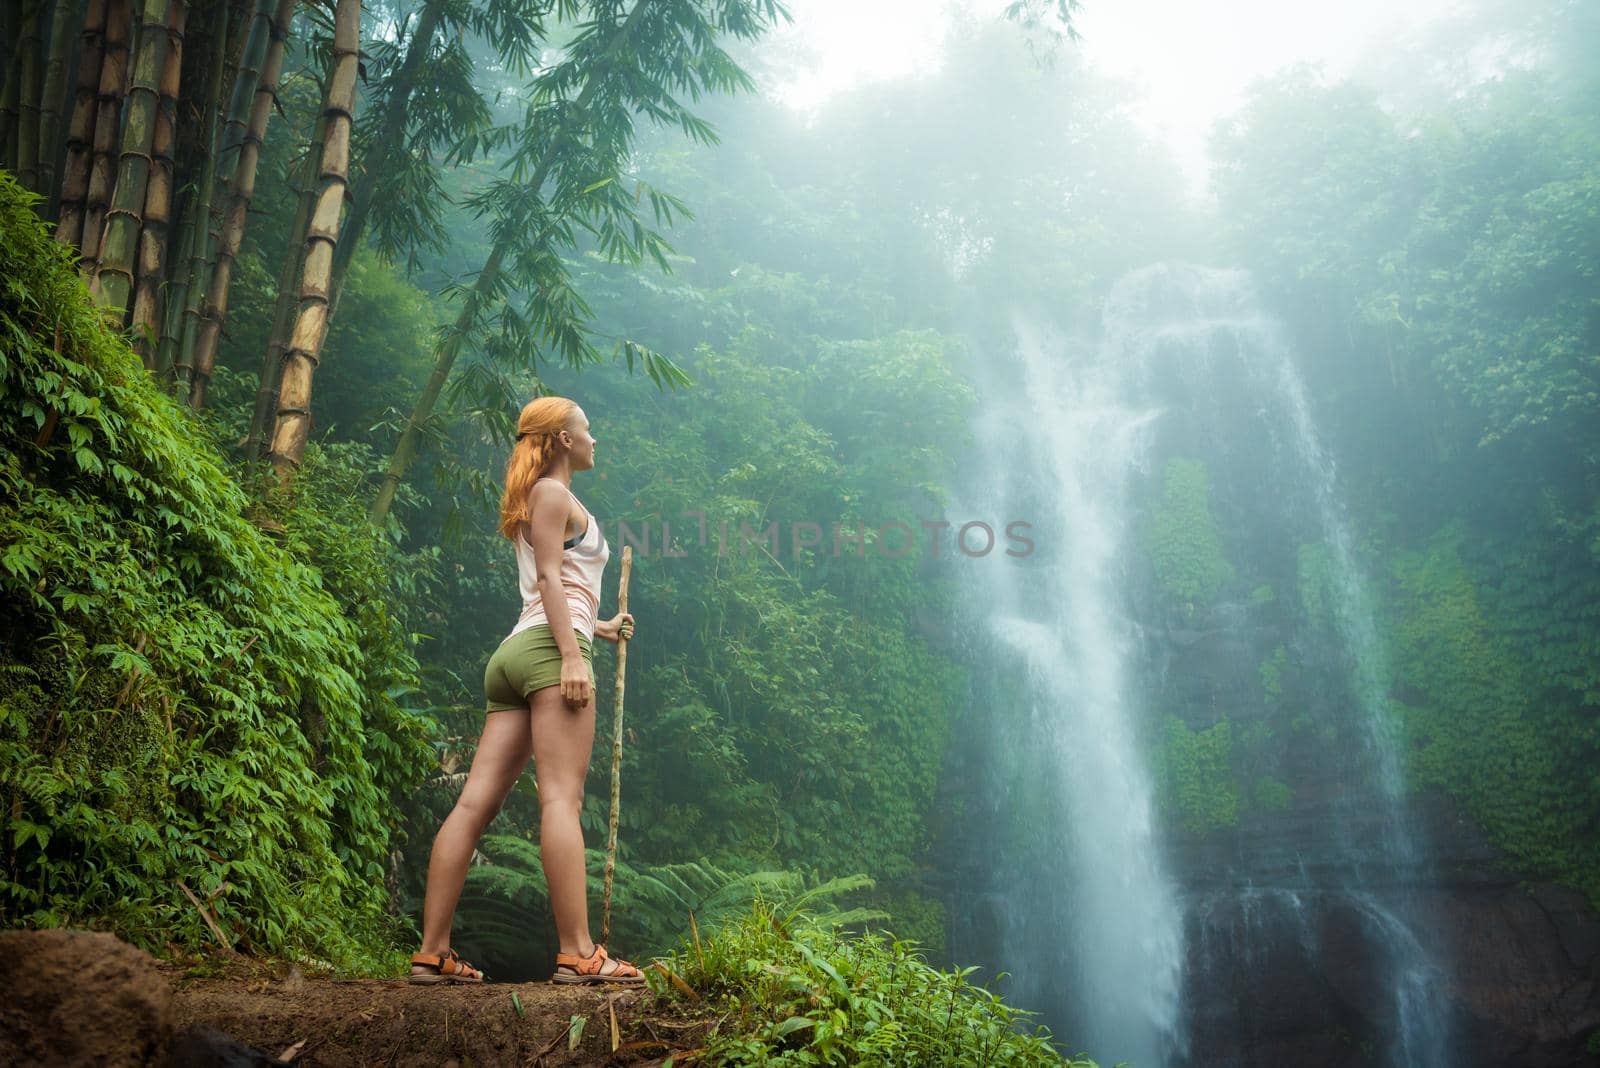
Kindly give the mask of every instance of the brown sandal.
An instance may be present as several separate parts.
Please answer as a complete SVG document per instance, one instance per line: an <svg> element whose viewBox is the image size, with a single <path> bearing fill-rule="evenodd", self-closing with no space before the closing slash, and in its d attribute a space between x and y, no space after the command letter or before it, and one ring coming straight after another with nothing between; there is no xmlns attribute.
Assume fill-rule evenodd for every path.
<svg viewBox="0 0 1600 1068"><path fill-rule="evenodd" d="M461 958L452 948L441 954L416 953L411 959L411 964L435 968L437 973L412 973L409 977L410 983L428 985L443 983L479 983L484 981L484 974Z"/></svg>
<svg viewBox="0 0 1600 1068"><path fill-rule="evenodd" d="M610 983L620 985L642 985L645 981L644 973L632 964L618 958L609 958L604 946L596 943L593 953L587 958L574 954L557 952L557 969L551 977L553 983L574 984ZM615 970L608 973L601 970L608 959L616 965Z"/></svg>

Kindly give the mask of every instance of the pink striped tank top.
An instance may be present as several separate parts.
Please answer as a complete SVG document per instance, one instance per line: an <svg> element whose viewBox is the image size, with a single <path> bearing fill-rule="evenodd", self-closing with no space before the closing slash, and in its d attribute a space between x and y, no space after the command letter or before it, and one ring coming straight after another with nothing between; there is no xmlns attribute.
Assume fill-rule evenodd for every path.
<svg viewBox="0 0 1600 1068"><path fill-rule="evenodd" d="M565 594L574 630L592 641L598 613L603 572L611 552L596 519L579 501L587 520L584 530L564 543L560 567L560 578ZM549 621L538 589L535 553L524 535L520 532L514 540L523 610L511 634Z"/></svg>

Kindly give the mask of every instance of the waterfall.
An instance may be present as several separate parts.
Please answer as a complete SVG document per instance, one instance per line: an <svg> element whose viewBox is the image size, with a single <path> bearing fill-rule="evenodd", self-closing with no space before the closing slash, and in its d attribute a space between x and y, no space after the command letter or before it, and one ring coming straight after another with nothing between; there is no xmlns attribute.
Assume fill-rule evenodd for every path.
<svg viewBox="0 0 1600 1068"><path fill-rule="evenodd" d="M951 511L1030 523L1035 550L1023 558L962 556L968 652L974 662L974 749L983 754L983 774L972 786L971 869L987 873L953 941L1010 973L1000 987L1020 1007L1038 1010L1071 1051L1135 1065L1257 1063L1249 1037L1267 1027L1248 1006L1219 1004L1219 982L1249 986L1267 957L1315 970L1341 937L1375 948L1379 981L1348 999L1383 1047L1370 1061L1405 1068L1451 1065L1443 967L1415 929L1418 905L1404 885L1427 867L1426 846L1406 812L1404 757L1389 718L1385 653L1336 478L1290 352L1242 272L1162 264L1124 276L1106 299L1098 340L1072 343L1019 316L1012 353L975 371L981 401L971 483L960 490ZM1239 561L1323 608L1327 628L1290 637L1306 674L1323 669L1340 695L1287 711L1246 692L1257 672L1260 605L1226 592L1214 603L1175 608L1152 591L1150 556L1142 538L1168 460L1191 457L1214 474L1213 510L1226 545L1266 545L1259 560ZM1163 717L1206 720L1201 692L1240 703L1224 710L1276 740L1261 758L1294 771L1294 809L1316 840L1282 858L1253 855L1242 835L1224 859L1177 871L1171 827L1158 814L1154 762ZM1201 649L1208 680L1185 679ZM1214 1035L1236 1044L1224 1055Z"/></svg>
<svg viewBox="0 0 1600 1068"><path fill-rule="evenodd" d="M1028 522L1040 551L1022 563L986 558L972 562L973 597L986 608L976 642L990 641L1017 675L1017 708L993 708L995 750L1022 758L1000 781L1031 784L1009 800L1030 810L1033 820L1025 859L1008 858L998 866L1014 877L994 890L1005 964L1013 972L1007 993L1022 1008L1044 1005L1071 991L1074 1048L1144 1064L1160 1063L1176 1019L1182 956L1181 914L1157 844L1151 783L1139 748L1129 671L1138 661L1138 631L1125 612L1119 577L1127 514L1124 498L1130 475L1144 453L1157 409L1130 404L1115 361L1068 364L1045 337L1019 321L1015 386L985 398L980 452L993 464L980 475L987 493L969 504L972 513Z"/></svg>

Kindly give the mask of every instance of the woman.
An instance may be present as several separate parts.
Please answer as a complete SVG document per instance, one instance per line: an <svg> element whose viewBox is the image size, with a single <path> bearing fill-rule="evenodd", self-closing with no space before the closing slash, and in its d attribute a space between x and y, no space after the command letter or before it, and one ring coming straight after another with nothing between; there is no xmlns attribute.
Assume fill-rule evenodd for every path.
<svg viewBox="0 0 1600 1068"><path fill-rule="evenodd" d="M594 635L613 642L633 636L633 617L625 612L607 620L597 620L602 573L611 552L595 519L570 491L573 472L593 469L595 445L586 415L570 398L538 397L519 414L517 439L507 466L499 530L514 543L524 608L516 625L491 658L486 671L487 721L461 797L435 837L424 904L422 951L412 957L412 983L481 982L484 976L449 948L452 921L472 852L532 755L541 810L540 851L559 938L555 983L643 984L644 974L629 962L609 957L590 937L587 914L585 858L579 815L596 726L591 644Z"/></svg>

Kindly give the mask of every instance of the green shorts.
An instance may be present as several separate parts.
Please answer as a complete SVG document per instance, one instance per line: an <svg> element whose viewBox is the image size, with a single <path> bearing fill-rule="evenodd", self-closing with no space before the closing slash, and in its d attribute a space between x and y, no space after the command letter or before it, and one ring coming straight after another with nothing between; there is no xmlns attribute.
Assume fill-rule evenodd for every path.
<svg viewBox="0 0 1600 1068"><path fill-rule="evenodd" d="M560 684L562 658L549 624L539 624L515 633L506 638L492 655L485 671L486 712L528 708L528 698L537 689ZM591 642L583 633L574 632L589 670L591 685L595 686Z"/></svg>

